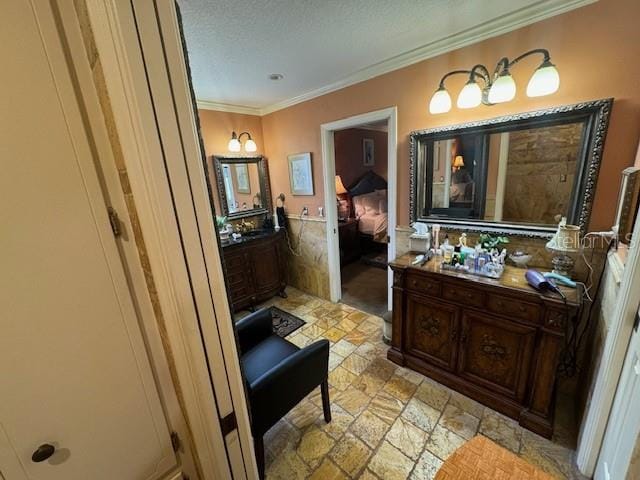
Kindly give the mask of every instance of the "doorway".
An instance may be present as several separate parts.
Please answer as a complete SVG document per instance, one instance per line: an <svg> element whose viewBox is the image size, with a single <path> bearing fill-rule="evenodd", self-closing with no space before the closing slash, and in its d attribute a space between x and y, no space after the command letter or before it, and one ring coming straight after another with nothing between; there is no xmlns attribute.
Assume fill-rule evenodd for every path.
<svg viewBox="0 0 640 480"><path fill-rule="evenodd" d="M391 272L385 264L396 256L396 239L395 230L397 223L396 201L397 185L397 107L386 108L321 125L321 131L330 286L330 297L333 302L343 301L369 313L382 315L391 309ZM376 157L376 151L387 154ZM381 164L384 157L387 165ZM380 160L376 169L376 158Z"/></svg>

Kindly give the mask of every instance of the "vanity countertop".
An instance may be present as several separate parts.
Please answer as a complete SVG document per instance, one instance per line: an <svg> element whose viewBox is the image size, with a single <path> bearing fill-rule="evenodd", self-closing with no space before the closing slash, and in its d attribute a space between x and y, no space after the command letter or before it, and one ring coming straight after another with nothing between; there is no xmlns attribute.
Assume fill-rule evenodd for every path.
<svg viewBox="0 0 640 480"><path fill-rule="evenodd" d="M388 264L394 268L409 268L433 274L437 274L480 283L489 286L493 286L506 288L514 290L520 293L531 294L536 294L546 300L557 301L561 301L557 295L553 293L543 293L536 290L528 284L525 278L526 269L509 265L505 265L505 269L501 278L496 279L450 270L442 269L439 263L433 258L421 266L411 264L419 253L413 252L400 256ZM579 306L581 303L582 291L582 285L578 284L577 289L561 286L560 289L567 298L567 303L574 306Z"/></svg>
<svg viewBox="0 0 640 480"><path fill-rule="evenodd" d="M273 229L269 230L256 230L247 235L248 234L244 234L236 240L230 238L227 240L221 240L221 245L223 249L226 248L249 243L258 240L271 237L280 234L280 232Z"/></svg>

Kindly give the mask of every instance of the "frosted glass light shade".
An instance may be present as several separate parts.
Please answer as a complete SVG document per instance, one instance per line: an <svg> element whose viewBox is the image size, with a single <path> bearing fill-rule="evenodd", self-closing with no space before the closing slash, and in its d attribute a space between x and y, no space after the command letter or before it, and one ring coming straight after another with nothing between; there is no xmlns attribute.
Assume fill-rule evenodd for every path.
<svg viewBox="0 0 640 480"><path fill-rule="evenodd" d="M254 152L257 150L257 146L255 142L251 139L249 139L245 142L244 147L246 152Z"/></svg>
<svg viewBox="0 0 640 480"><path fill-rule="evenodd" d="M241 144L240 142L237 138L233 138L229 141L228 146L228 150L231 152L240 152L241 148Z"/></svg>
<svg viewBox="0 0 640 480"><path fill-rule="evenodd" d="M480 105L482 101L482 92L477 82L473 81L469 81L463 88L460 93L457 99L457 104L458 108L465 109L472 108L476 107Z"/></svg>
<svg viewBox="0 0 640 480"><path fill-rule="evenodd" d="M528 84L526 92L528 97L536 97L548 95L554 93L558 90L560 81L559 74L554 65L549 62L546 62L535 71Z"/></svg>
<svg viewBox="0 0 640 480"><path fill-rule="evenodd" d="M439 88L434 94L431 99L429 106L429 112L432 114L436 114L445 113L450 111L452 103L451 98L447 90L443 88Z"/></svg>
<svg viewBox="0 0 640 480"><path fill-rule="evenodd" d="M516 85L512 76L508 72L498 77L492 85L489 91L488 97L488 101L493 104L502 103L513 100L516 94Z"/></svg>

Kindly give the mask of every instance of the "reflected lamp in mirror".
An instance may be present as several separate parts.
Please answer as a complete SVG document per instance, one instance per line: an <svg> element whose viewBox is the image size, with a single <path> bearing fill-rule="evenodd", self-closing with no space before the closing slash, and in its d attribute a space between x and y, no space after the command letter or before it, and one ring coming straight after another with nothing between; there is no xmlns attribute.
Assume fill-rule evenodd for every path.
<svg viewBox="0 0 640 480"><path fill-rule="evenodd" d="M412 132L410 136L410 209L411 221L442 224L444 228L481 232L488 230L507 235L519 234L548 239L557 229L557 218L566 217L570 224L578 225L584 235L588 223L612 102L612 98L517 114L459 125L450 125Z"/></svg>
<svg viewBox="0 0 640 480"><path fill-rule="evenodd" d="M228 143L228 151L236 153L241 151L242 147L241 139L243 135L247 135L247 139L244 145L244 150L249 153L257 152L257 146L255 142L252 138L249 132L245 131L238 135L233 130L232 136Z"/></svg>
<svg viewBox="0 0 640 480"><path fill-rule="evenodd" d="M451 76L462 74L468 76L468 81L458 95L456 104L458 108L465 109L477 107L481 104L490 105L512 101L516 95L516 84L510 72L511 67L530 55L539 54L543 55L543 60L530 79L526 91L527 96L534 97L549 95L556 92L559 88L560 82L559 74L555 66L551 61L549 52L544 49L534 49L523 54L510 61L506 56L499 60L492 74L483 64L477 64L470 70L456 70L449 72L443 76L436 91L432 96L429 106L430 114L439 114L448 112L451 108L451 97L445 86L445 80Z"/></svg>

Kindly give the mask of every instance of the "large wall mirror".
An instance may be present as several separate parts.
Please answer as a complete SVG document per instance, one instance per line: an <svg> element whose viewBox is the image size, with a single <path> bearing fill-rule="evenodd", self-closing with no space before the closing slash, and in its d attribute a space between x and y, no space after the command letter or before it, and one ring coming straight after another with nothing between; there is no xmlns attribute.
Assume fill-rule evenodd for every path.
<svg viewBox="0 0 640 480"><path fill-rule="evenodd" d="M410 136L411 148L411 220L438 223L462 230L486 230L511 234L545 237L554 232L560 217L567 217L569 223L578 225L586 233L612 102L612 98L514 115L479 122L412 132Z"/></svg>
<svg viewBox="0 0 640 480"><path fill-rule="evenodd" d="M232 219L265 214L271 212L271 199L267 161L263 156L251 157L230 157L214 156L212 158L216 179L218 198L222 214Z"/></svg>

